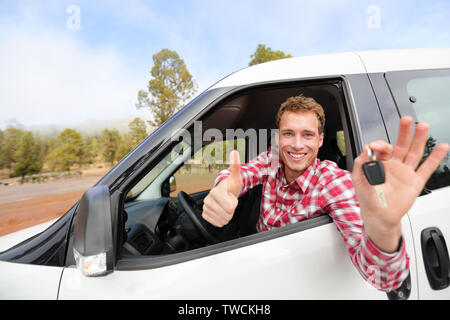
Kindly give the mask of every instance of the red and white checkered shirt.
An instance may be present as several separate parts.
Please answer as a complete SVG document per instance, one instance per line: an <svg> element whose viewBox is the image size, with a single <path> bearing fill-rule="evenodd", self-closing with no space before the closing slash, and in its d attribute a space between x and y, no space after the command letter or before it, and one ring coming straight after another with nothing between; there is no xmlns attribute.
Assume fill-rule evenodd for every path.
<svg viewBox="0 0 450 320"><path fill-rule="evenodd" d="M279 159L277 148L271 148L248 163L240 166L243 183L243 187L239 197L255 186L262 184L261 214L257 226L259 232L269 230L275 227L281 227L316 216L324 214L330 214L347 247L351 260L361 274L364 279L380 290L388 292L399 287L409 273L409 260L403 238L399 250L395 253L389 254L381 251L374 245L364 232L359 205L355 193L350 172L339 168L335 163L327 160L321 161L316 158L312 165L295 180L288 184L284 175L283 164ZM231 172L227 169L220 172L214 185L229 176Z"/></svg>

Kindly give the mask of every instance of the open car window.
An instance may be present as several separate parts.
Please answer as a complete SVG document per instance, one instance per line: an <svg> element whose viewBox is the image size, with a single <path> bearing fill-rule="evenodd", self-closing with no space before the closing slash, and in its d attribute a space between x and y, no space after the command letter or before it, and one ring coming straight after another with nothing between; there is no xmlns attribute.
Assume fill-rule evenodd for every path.
<svg viewBox="0 0 450 320"><path fill-rule="evenodd" d="M178 169L173 175L173 189L171 190L170 197L177 197L179 192L183 191L190 194L207 191L212 187L220 171L228 167L229 160L227 152L231 150L237 150L240 154L241 159L245 159L246 143L244 139L232 139L234 140L216 141L205 145L185 162Z"/></svg>
<svg viewBox="0 0 450 320"><path fill-rule="evenodd" d="M124 209L127 219L123 229L125 233L122 256L164 257L169 254L182 253L203 248L207 251L211 245L229 241L234 244L230 248L241 242L245 245L245 237L253 235L256 231L249 231L248 225L256 224L260 209L261 197L261 188L252 190L240 198L238 207L230 223L222 228L216 228L201 218L203 202L220 171L228 166L228 155L231 150L236 149L240 152L241 162L248 162L275 143L275 115L280 105L289 97L301 94L315 98L324 108L327 121L324 142L319 152L318 159L334 161L345 170L353 154L352 143L348 138L351 134L345 123L345 101L343 101L342 87L326 81L320 84L279 86L271 89L256 89L225 99L213 106L198 119L185 128L180 143L169 143L156 162L148 165L150 169L139 181L135 181L127 193ZM321 221L328 224L331 219L324 217ZM309 228L321 224L304 224ZM279 234L272 230L267 233ZM195 136L200 133L200 140ZM294 227L288 230L298 230Z"/></svg>

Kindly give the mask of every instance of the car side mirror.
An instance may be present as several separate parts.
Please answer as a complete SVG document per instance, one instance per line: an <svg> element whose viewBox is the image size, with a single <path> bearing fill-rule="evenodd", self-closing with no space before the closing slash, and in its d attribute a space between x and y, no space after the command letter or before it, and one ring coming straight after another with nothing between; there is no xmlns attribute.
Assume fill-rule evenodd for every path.
<svg viewBox="0 0 450 320"><path fill-rule="evenodd" d="M101 185L89 188L83 195L78 206L74 230L74 240L73 249L77 267L86 276L99 276L112 272L114 259L112 230L111 203L109 190L107 186Z"/></svg>

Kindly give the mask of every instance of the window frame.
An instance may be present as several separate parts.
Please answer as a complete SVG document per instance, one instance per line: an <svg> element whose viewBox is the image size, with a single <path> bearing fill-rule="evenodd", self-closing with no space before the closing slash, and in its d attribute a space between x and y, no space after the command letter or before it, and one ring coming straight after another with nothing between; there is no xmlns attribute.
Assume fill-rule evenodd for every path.
<svg viewBox="0 0 450 320"><path fill-rule="evenodd" d="M223 104L239 96L257 91L280 89L288 87L296 87L317 85L334 84L338 87L341 102L338 109L344 130L347 152L347 163L353 164L354 159L362 146L363 136L361 124L358 118L358 114L355 102L368 97L375 101L373 90L363 85L364 92L358 92L358 99L354 97L351 85L361 88L360 78L355 78L355 75L343 75L339 76L331 76L271 81L235 87L208 105L196 115L187 120L182 128L186 129L212 109L218 105ZM166 255L122 257L117 256L116 270L140 270L156 268L179 263L228 251L269 240L328 224L333 222L330 216L328 214L316 217L281 228L268 231L188 251ZM126 194L136 180L143 176L152 169L161 157L174 142L169 140L158 148L155 155L148 160L146 164L141 166L140 173L133 175L133 180L127 178L118 189L120 194ZM360 74L365 79L368 83L367 74ZM346 169L351 171L352 167ZM153 164L148 165L149 161Z"/></svg>

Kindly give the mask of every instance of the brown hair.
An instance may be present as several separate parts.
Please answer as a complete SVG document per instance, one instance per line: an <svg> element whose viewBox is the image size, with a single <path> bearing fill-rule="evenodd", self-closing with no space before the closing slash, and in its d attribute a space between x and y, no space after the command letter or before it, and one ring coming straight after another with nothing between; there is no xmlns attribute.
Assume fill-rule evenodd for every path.
<svg viewBox="0 0 450 320"><path fill-rule="evenodd" d="M282 103L277 113L276 118L276 125L279 129L279 125L282 114L287 111L296 112L305 112L309 111L315 113L319 121L319 134L323 133L325 124L325 116L324 111L321 105L314 100L313 98L309 97L304 97L301 93L300 95L291 97L287 99L284 103Z"/></svg>

